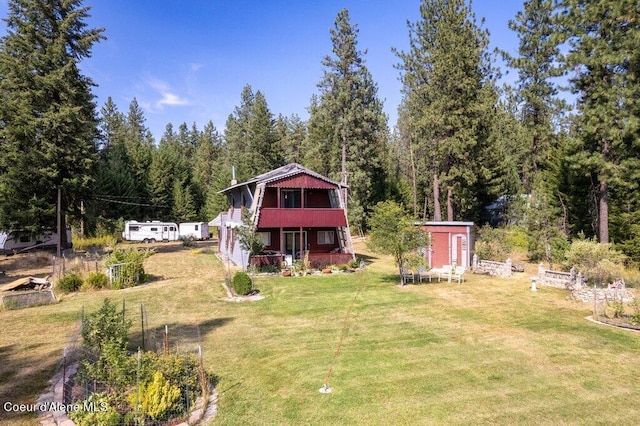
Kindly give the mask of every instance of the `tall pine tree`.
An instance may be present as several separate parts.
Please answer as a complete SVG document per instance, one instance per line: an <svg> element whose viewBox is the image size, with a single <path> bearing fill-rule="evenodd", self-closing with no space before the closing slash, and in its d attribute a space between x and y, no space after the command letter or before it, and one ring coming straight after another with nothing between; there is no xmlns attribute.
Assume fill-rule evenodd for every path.
<svg viewBox="0 0 640 426"><path fill-rule="evenodd" d="M570 80L578 97L577 131L584 147L573 157L585 173L590 174L594 181L594 191L597 202L597 233L600 243L608 243L610 237L609 222L611 193L632 197L631 210L639 206L637 193L624 181L636 175L639 164L638 143L640 123L640 53L638 49L640 42L640 4L635 0L601 0L596 2L584 0L562 0L561 5L561 24L570 46L570 50L566 57L566 65L575 71ZM618 198L617 202L624 203L628 201Z"/></svg>
<svg viewBox="0 0 640 426"><path fill-rule="evenodd" d="M65 215L78 215L80 203L87 195L96 158L97 121L91 88L93 84L90 78L83 76L78 68L79 61L90 56L92 45L102 38L102 30L86 28L89 8L82 6L82 1L8 0L7 34L0 42L0 229L21 229L33 234L56 227L56 189L60 188L62 196L62 229L65 227ZM66 243L66 232L61 232L62 244Z"/></svg>
<svg viewBox="0 0 640 426"><path fill-rule="evenodd" d="M367 226L367 219L374 205L386 197L387 155L387 144L388 136L387 119L383 111L383 104L377 94L377 86L364 62L363 54L357 47L358 26L351 23L348 9L343 9L338 13L333 27L330 31L334 54L323 58L324 76L318 86L320 90L320 97L314 97L310 108L309 131L306 146L311 148L307 156L312 155L320 160L304 162L317 171L339 179L343 173L347 173L350 192L348 207L351 223L358 229L364 230ZM342 160L344 154L345 160L345 170L343 171Z"/></svg>
<svg viewBox="0 0 640 426"><path fill-rule="evenodd" d="M490 58L488 54L488 32L477 25L470 7L465 0L423 0L420 6L421 20L409 24L410 48L407 52L397 52L401 62L398 67L402 71L403 95L403 112L409 115L406 131L411 132L407 137L415 148L415 156L425 163L419 168L428 172L425 176L433 180L423 185L431 188L434 220L441 220L441 201L445 202L447 220L462 219L476 219L480 204L486 201L485 180L487 174L484 170L483 158L488 149L488 140L496 97Z"/></svg>

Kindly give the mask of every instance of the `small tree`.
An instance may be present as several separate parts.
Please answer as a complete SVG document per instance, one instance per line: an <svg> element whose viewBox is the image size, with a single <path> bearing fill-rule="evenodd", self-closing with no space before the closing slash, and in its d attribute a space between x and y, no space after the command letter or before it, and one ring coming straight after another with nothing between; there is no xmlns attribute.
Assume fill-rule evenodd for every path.
<svg viewBox="0 0 640 426"><path fill-rule="evenodd" d="M243 250L249 252L250 255L256 255L261 254L264 250L265 246L260 235L256 232L257 228L252 219L252 215L250 211L246 209L243 209L242 214L242 225L236 229L236 233L238 236L238 240L240 245Z"/></svg>
<svg viewBox="0 0 640 426"><path fill-rule="evenodd" d="M393 201L385 201L377 204L374 208L370 221L369 247L375 252L392 255L399 269L400 275L402 277L401 271L404 266L412 255L418 248L426 246L426 239L425 235L419 227L415 226L412 220L406 213L402 207ZM405 284L401 277L401 285Z"/></svg>
<svg viewBox="0 0 640 426"><path fill-rule="evenodd" d="M585 239L584 237L574 240L566 254L565 268L574 267L584 275L588 279L593 280L595 284L602 283L615 277L619 277L622 273L625 256L611 247L611 244L598 243L595 239Z"/></svg>

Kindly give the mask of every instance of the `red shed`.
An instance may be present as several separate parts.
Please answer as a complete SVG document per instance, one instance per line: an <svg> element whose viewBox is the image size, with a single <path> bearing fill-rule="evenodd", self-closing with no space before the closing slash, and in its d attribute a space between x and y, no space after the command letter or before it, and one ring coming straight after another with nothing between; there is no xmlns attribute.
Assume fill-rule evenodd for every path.
<svg viewBox="0 0 640 426"><path fill-rule="evenodd" d="M426 248L425 257L425 261L433 268L439 268L445 265L451 265L455 263L458 266L462 266L467 270L471 265L475 238L473 222L461 222L454 221L450 222L426 222L417 224L430 235L431 246Z"/></svg>

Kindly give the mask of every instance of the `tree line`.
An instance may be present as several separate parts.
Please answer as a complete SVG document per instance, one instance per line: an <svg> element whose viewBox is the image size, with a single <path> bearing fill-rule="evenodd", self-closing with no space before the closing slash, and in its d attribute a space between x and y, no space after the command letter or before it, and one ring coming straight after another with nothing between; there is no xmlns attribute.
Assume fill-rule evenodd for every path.
<svg viewBox="0 0 640 426"><path fill-rule="evenodd" d="M195 124L168 125L157 141L145 125L144 113L134 98L126 112L120 112L110 98L99 110L90 91L95 83L78 71L77 63L90 55L92 45L104 38L104 30L85 27L89 9L79 0L64 2L10 0L6 35L0 42L0 229L22 229L32 233L55 225L57 187L61 188L64 217L91 233L102 232L119 219L158 220L209 220L228 207L219 191L230 185L232 165L238 182L293 161L331 178L349 183L349 223L359 232L366 232L374 205L383 200L395 200L416 220L465 220L519 224L528 230L532 258L545 258L552 248L579 234L597 237L600 242L613 242L631 258L640 261L640 137L639 133L640 5L634 0L527 0L508 25L520 42L517 54L490 51L488 31L476 17L468 0L420 0L420 19L408 23L409 49L395 51L403 95L397 124L390 130L375 80L366 65L366 54L358 46L359 30L346 9L339 11L329 33L333 49L321 60L322 77L310 99L308 120L272 113L264 94L247 84L220 132L211 121L200 128ZM518 79L513 85L501 84L498 54ZM576 99L573 109L563 100L570 91Z"/></svg>

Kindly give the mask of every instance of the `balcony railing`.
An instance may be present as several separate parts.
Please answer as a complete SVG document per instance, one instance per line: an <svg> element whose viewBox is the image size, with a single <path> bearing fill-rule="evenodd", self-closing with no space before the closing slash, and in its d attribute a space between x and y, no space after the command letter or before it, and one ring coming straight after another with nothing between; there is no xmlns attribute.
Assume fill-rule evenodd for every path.
<svg viewBox="0 0 640 426"><path fill-rule="evenodd" d="M262 208L260 212L258 227L263 228L305 227L342 227L347 225L345 215L343 209L323 208Z"/></svg>

